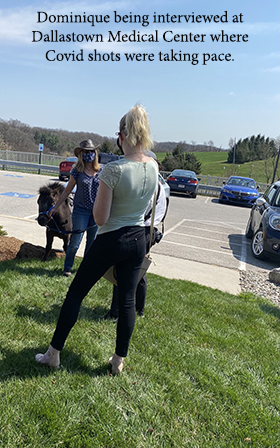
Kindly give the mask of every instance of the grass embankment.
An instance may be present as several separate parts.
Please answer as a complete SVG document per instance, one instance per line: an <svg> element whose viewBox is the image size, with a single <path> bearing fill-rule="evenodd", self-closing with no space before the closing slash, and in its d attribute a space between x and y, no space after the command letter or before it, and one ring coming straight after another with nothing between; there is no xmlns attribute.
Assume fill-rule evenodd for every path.
<svg viewBox="0 0 280 448"><path fill-rule="evenodd" d="M275 448L279 446L279 308L250 294L235 296L188 282L161 278L152 274L148 275L148 295L145 317L137 319L125 368L120 377L110 377L107 361L114 350L115 324L99 319L109 308L112 286L103 279L94 287L82 305L79 320L71 332L61 356L62 367L56 371L37 364L33 358L36 353L46 349L50 341L67 288L71 280L62 276L63 260L51 260L46 263L31 260L0 262L1 333L0 382L0 446L4 448L125 448L168 448L172 447L203 448Z"/></svg>
<svg viewBox="0 0 280 448"><path fill-rule="evenodd" d="M194 154L201 163L202 165L202 170L200 174L205 175L215 176L222 177L228 177L231 175L238 175L246 177L250 177L254 178L257 182L261 182L266 183L267 181L265 173L265 161L259 161L249 162L242 164L236 164L234 165L227 163L227 157L228 153L223 151L217 152L195 152ZM272 161L270 159L268 171L272 178L273 168ZM166 157L166 153L157 153L158 160L161 161ZM280 165L276 177L277 180L280 176Z"/></svg>

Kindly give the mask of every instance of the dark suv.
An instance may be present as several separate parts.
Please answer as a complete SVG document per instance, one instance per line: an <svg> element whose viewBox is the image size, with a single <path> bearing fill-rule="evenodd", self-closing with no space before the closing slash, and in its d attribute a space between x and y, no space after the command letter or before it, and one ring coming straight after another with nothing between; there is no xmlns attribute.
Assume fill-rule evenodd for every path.
<svg viewBox="0 0 280 448"><path fill-rule="evenodd" d="M98 154L98 162L103 165L104 164L106 164L112 161L118 160L120 157L118 155L110 153L102 153L102 152Z"/></svg>
<svg viewBox="0 0 280 448"><path fill-rule="evenodd" d="M280 181L278 181L271 185L262 196L258 198L252 208L245 232L245 236L252 239L251 247L254 257L258 259L263 259L269 257L277 257L280 261Z"/></svg>

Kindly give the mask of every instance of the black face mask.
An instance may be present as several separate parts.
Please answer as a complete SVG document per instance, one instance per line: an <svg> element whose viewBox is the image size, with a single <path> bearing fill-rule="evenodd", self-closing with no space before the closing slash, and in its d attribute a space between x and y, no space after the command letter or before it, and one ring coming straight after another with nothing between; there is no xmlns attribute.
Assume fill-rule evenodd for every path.
<svg viewBox="0 0 280 448"><path fill-rule="evenodd" d="M119 138L117 138L117 145L121 151L123 155L124 155L124 153L121 144L120 146Z"/></svg>

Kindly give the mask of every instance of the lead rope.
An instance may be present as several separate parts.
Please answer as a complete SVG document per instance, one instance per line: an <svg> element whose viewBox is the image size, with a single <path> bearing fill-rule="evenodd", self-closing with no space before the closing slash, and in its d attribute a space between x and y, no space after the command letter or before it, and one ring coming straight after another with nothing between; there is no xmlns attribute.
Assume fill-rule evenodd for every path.
<svg viewBox="0 0 280 448"><path fill-rule="evenodd" d="M57 229L52 228L47 225L44 226L49 230L50 230L63 234L76 234L83 233L88 230L95 227L96 226L91 226L87 227L83 230L69 231L64 231L59 228L58 225L52 215L50 219L51 220L52 220L56 228ZM45 212L39 212L39 216L41 214L45 214L47 215L52 209L55 205L53 205ZM69 216L67 219L68 220Z"/></svg>

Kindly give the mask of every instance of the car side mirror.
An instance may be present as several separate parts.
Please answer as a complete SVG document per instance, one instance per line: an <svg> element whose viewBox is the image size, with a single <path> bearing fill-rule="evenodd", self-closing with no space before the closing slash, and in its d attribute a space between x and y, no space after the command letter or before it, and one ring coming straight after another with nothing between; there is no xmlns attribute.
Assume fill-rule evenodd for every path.
<svg viewBox="0 0 280 448"><path fill-rule="evenodd" d="M200 179L202 178L197 178L198 181L202 180Z"/></svg>
<svg viewBox="0 0 280 448"><path fill-rule="evenodd" d="M262 206L266 203L265 199L262 197L258 197L260 198L257 198L255 202L257 206L261 207Z"/></svg>
<svg viewBox="0 0 280 448"><path fill-rule="evenodd" d="M257 189L261 188L259 187L261 186L257 185Z"/></svg>

